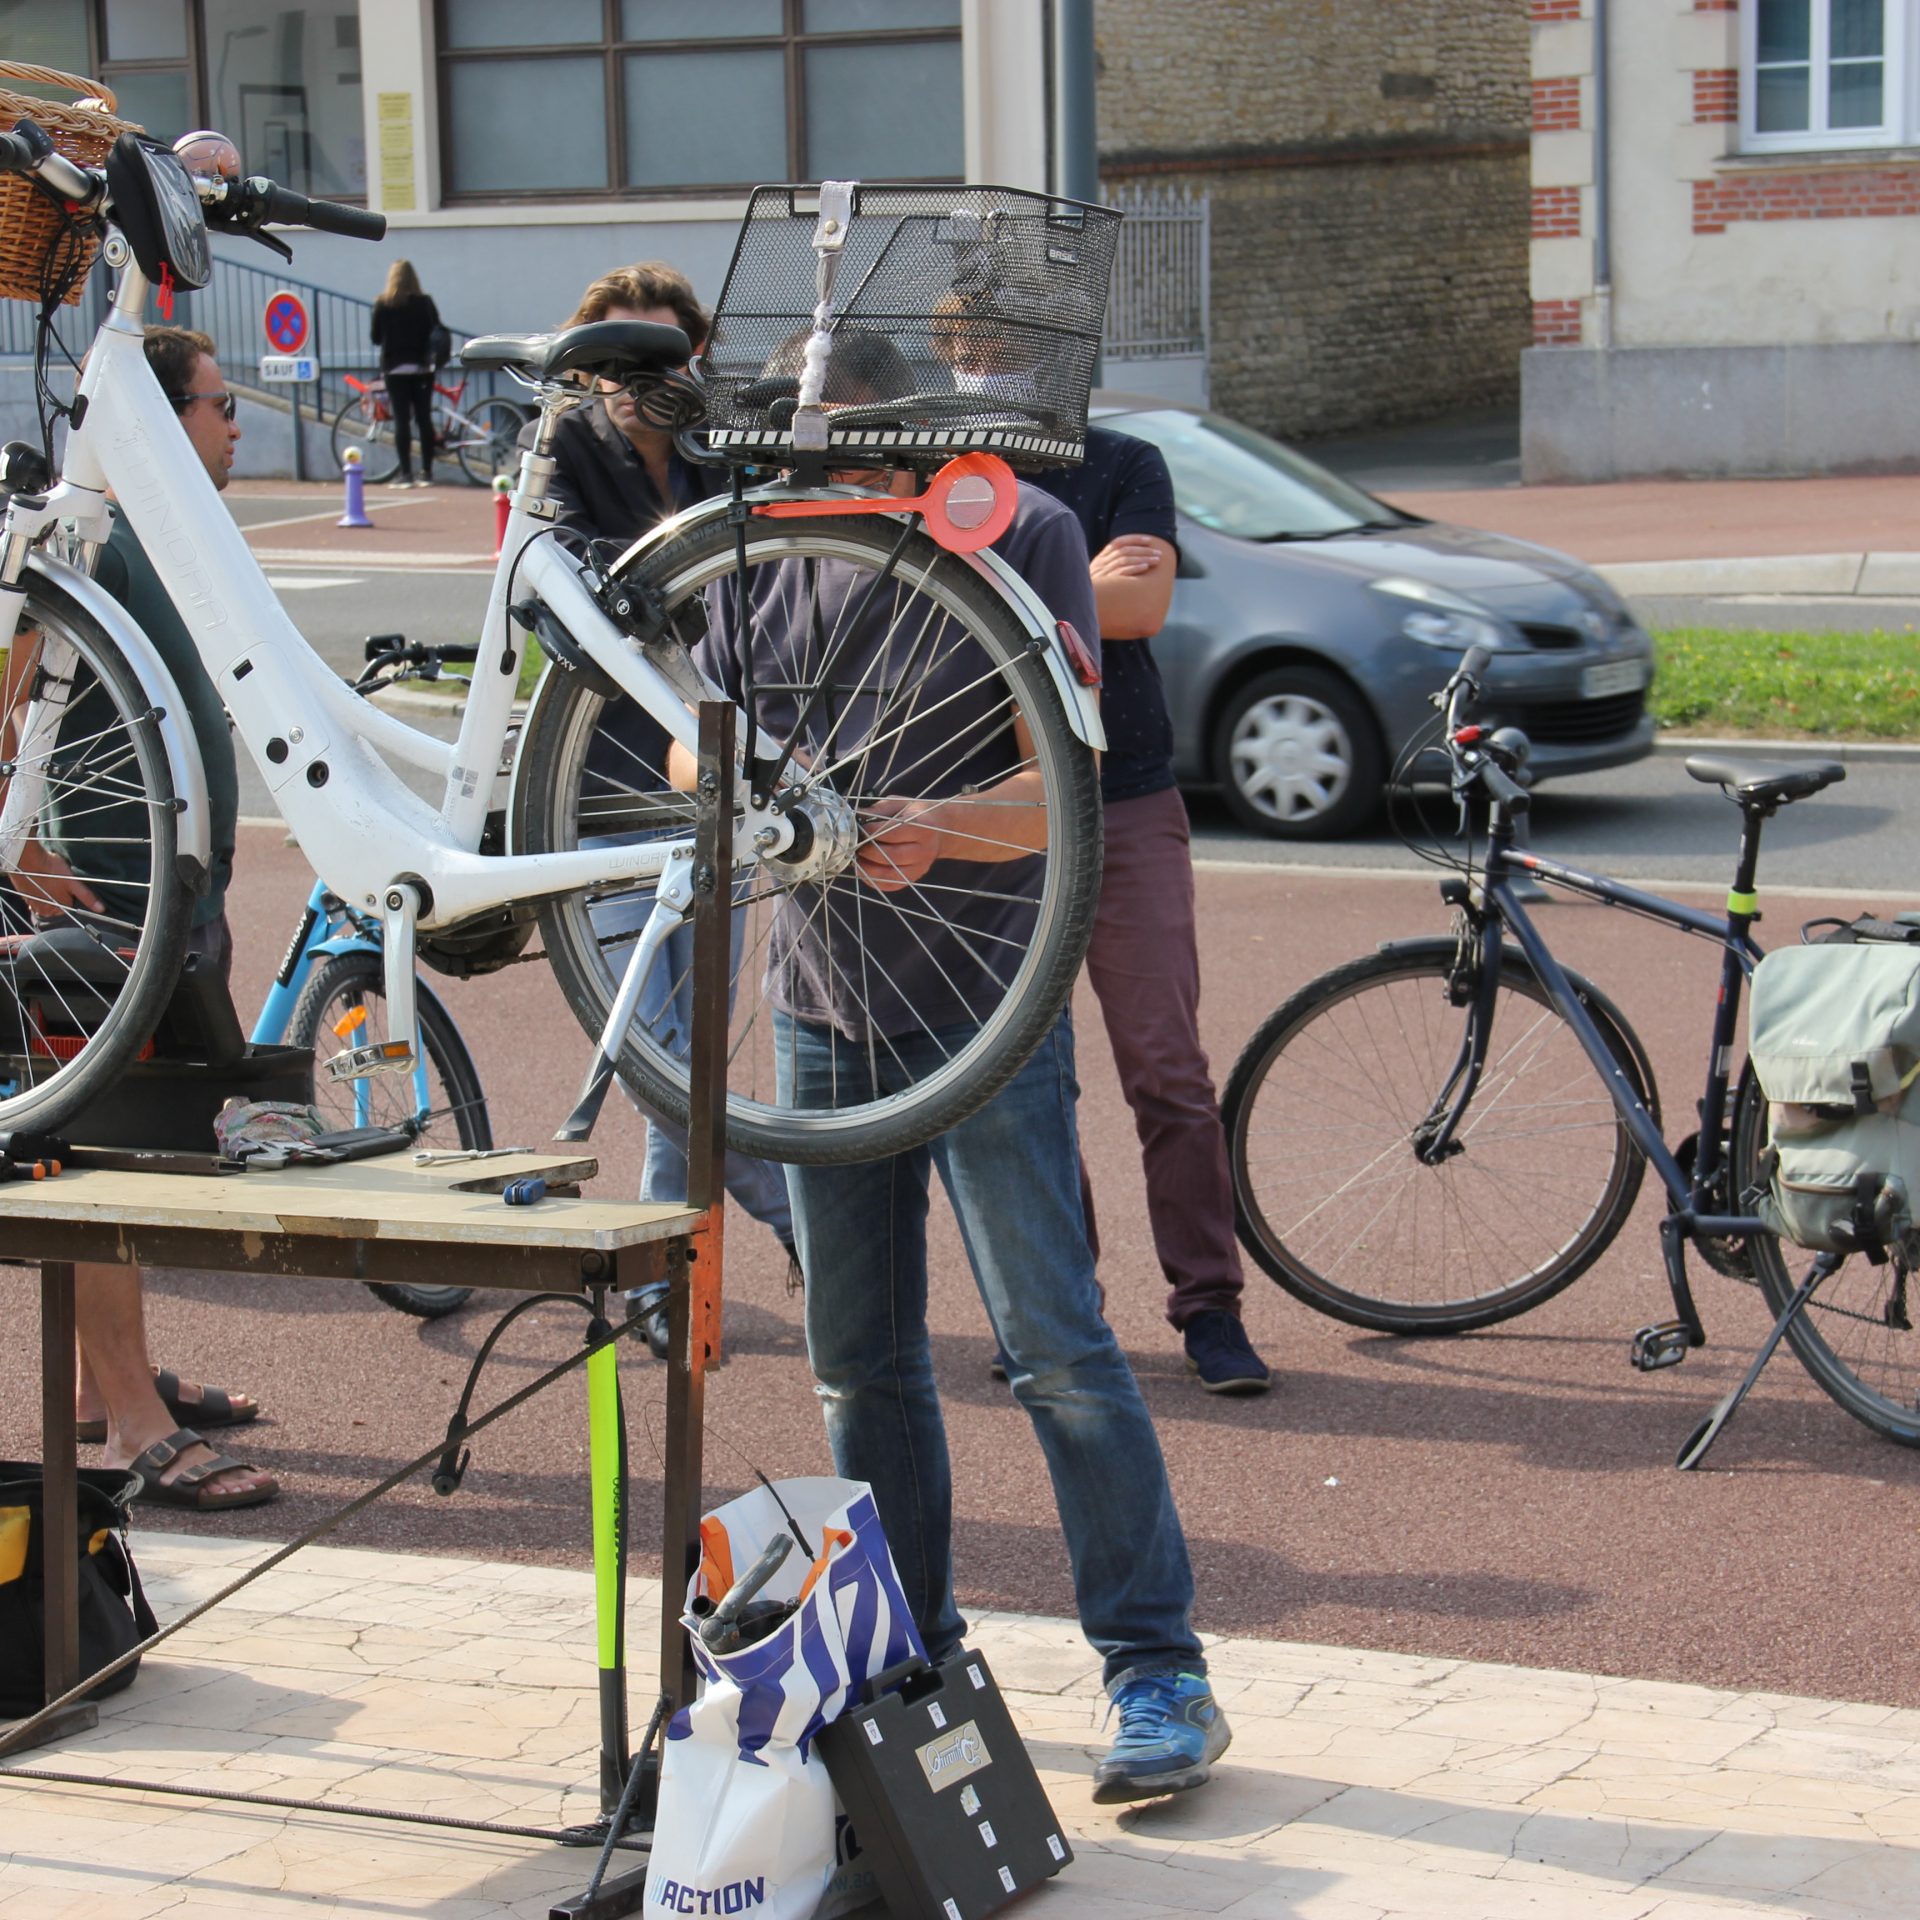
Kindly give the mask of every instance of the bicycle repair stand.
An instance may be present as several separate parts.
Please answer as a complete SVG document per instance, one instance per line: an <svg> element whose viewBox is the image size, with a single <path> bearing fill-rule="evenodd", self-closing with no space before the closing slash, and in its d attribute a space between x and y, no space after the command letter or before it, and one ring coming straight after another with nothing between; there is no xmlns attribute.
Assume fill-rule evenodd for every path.
<svg viewBox="0 0 1920 1920"><path fill-rule="evenodd" d="M608 1877L607 1868L629 1825L652 1840L667 1719L693 1700L697 1678L689 1638L680 1620L680 1600L699 1565L705 1371L720 1358L724 1219L725 1114L732 888L720 883L732 862L731 792L736 722L732 703L710 700L699 705L689 1077L688 1201L707 1216L700 1252L670 1276L661 1558L660 1693L638 1752L614 1775L607 1756L627 1753L627 1704L624 1659L624 1433L612 1347L588 1362L590 1437L594 1493L594 1550L601 1686L603 1842L585 1891L550 1907L550 1920L608 1920L637 1911L645 1900L646 1867Z"/></svg>

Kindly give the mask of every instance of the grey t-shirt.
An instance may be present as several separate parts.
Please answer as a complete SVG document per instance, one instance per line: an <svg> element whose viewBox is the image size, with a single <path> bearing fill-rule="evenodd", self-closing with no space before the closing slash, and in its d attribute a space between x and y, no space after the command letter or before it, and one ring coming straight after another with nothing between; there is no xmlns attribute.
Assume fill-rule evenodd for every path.
<svg viewBox="0 0 1920 1920"><path fill-rule="evenodd" d="M821 885L800 885L782 900L766 948L769 999L778 1009L856 1040L977 1025L993 1011L1032 939L1045 855L995 861L939 860L916 884L885 893L848 871ZM885 795L942 798L993 784L1020 767L1005 679L988 673L984 654L922 596L887 590L863 617L833 675L834 705L809 719L803 744L809 765L830 760L844 771L834 781L854 804ZM871 569L832 561L793 561L755 570L752 615L756 724L776 740L787 740L828 648L838 643L873 576ZM1015 519L994 548L1097 655L1098 624L1084 538L1072 513L1035 489L1021 486ZM701 666L737 700L742 694L736 583L728 574L708 590L708 631L695 650Z"/></svg>

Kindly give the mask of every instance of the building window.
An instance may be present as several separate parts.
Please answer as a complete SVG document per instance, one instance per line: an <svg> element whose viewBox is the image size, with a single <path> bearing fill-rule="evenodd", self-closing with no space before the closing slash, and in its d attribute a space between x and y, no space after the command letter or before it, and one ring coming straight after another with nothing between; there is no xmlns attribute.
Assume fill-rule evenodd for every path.
<svg viewBox="0 0 1920 1920"><path fill-rule="evenodd" d="M1915 0L1752 0L1743 10L1742 145L1748 151L1845 149L1904 144L1916 138L1916 111L1910 93L1908 47L1914 30Z"/></svg>
<svg viewBox="0 0 1920 1920"><path fill-rule="evenodd" d="M827 178L958 179L963 171L959 0L542 0L437 0L444 179L448 200L652 195L739 190L765 182Z"/></svg>
<svg viewBox="0 0 1920 1920"><path fill-rule="evenodd" d="M359 0L310 0L304 5L275 4L272 0L0 0L0 44L12 57L100 79L114 91L119 113L165 141L207 124L228 133L239 147L244 167L303 193L350 201L366 198L366 177L359 43Z"/></svg>

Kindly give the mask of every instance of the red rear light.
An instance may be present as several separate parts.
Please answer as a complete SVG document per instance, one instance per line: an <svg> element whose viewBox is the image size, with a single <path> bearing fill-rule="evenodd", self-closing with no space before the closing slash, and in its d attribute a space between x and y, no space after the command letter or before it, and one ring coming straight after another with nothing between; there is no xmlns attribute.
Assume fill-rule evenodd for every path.
<svg viewBox="0 0 1920 1920"><path fill-rule="evenodd" d="M1102 679L1101 670L1091 651L1070 622L1061 619L1057 624L1059 634L1081 683L1088 686L1099 686Z"/></svg>
<svg viewBox="0 0 1920 1920"><path fill-rule="evenodd" d="M1473 746L1486 736L1488 730L1479 724L1469 724L1456 730L1452 737L1453 744L1461 746Z"/></svg>

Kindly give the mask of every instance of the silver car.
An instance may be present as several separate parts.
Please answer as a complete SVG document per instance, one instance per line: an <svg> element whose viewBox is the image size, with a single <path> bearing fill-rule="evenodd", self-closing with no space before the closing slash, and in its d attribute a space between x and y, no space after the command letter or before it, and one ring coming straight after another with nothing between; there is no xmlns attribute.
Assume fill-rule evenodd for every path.
<svg viewBox="0 0 1920 1920"><path fill-rule="evenodd" d="M1183 788L1218 791L1242 823L1276 837L1323 840L1357 832L1371 820L1408 739L1435 718L1427 701L1471 644L1494 653L1482 719L1525 729L1535 780L1626 764L1650 752L1654 728L1646 709L1653 647L1616 593L1581 563L1549 548L1418 518L1387 505L1283 446L1226 418L1150 398L1103 391L1095 395L1094 421L1153 442L1168 460L1178 508L1181 559L1168 622L1152 643L1172 713L1176 774Z"/></svg>

